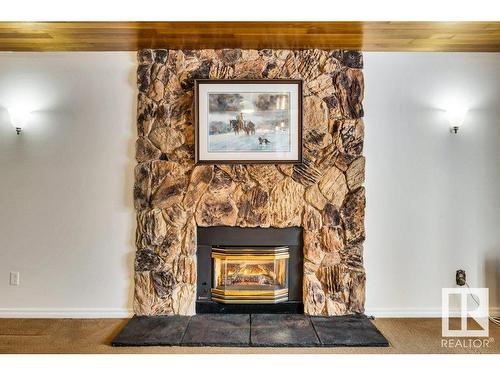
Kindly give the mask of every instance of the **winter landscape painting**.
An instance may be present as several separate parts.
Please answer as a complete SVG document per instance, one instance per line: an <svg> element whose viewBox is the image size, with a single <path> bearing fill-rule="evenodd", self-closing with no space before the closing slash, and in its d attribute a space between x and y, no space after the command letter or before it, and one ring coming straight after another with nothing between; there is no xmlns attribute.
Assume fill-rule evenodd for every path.
<svg viewBox="0 0 500 375"><path fill-rule="evenodd" d="M300 120L298 116L299 112L299 91L295 84L295 89L283 84L277 86L273 83L265 84L261 82L257 84L250 81L246 84L240 82L237 86L226 83L202 91L202 96L197 97L198 101L198 138L208 156L217 154L216 158L229 161L250 160L250 161L281 160L286 161L291 153L297 154Z"/></svg>
<svg viewBox="0 0 500 375"><path fill-rule="evenodd" d="M289 151L291 147L290 130L289 132L290 118L289 93L210 93L208 97L209 102L208 121L209 126L208 130L209 152L242 152L255 151L264 152Z"/></svg>

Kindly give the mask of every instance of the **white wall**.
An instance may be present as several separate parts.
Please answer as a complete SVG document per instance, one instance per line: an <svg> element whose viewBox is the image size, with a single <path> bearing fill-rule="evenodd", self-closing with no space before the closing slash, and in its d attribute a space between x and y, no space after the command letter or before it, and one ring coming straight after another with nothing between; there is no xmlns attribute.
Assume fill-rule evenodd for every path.
<svg viewBox="0 0 500 375"><path fill-rule="evenodd" d="M105 316L125 314L131 305L135 220L132 199L135 129L135 53L0 53L0 315L5 316L22 313L27 316L51 315L56 316ZM10 125L6 107L19 105L34 111L30 125L18 136ZM9 286L9 271L20 271L20 286Z"/></svg>
<svg viewBox="0 0 500 375"><path fill-rule="evenodd" d="M0 316L116 316L127 314L131 306L135 223L132 199L135 129L135 53L0 53ZM367 174L367 205L365 259L367 274L367 312L377 315L440 315L440 288L454 286L454 273L457 268L465 268L471 286L490 286L493 305L500 304L500 160L499 94L500 80L500 54L404 54L366 53L365 58L365 106ZM443 113L438 110L450 98L464 101L471 109L458 136L449 134ZM17 105L19 101L34 111L31 125L18 137L10 126L5 107ZM21 285L9 286L9 271L21 272Z"/></svg>
<svg viewBox="0 0 500 375"><path fill-rule="evenodd" d="M365 68L366 180L367 191L365 262L367 273L367 311L376 315L440 315L441 299L441 287L455 287L455 271L460 268L466 270L470 287L490 287L490 306L500 306L500 54L416 53L365 53ZM444 113L438 109L448 106L450 101L470 108L463 127L457 135L449 134Z"/></svg>

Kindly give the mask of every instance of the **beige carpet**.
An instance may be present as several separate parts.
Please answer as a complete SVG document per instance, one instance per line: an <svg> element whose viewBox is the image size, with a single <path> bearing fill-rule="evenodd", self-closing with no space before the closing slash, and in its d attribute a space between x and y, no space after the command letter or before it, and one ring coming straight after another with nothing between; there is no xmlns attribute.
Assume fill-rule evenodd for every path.
<svg viewBox="0 0 500 375"><path fill-rule="evenodd" d="M111 347L110 343L112 339L126 323L127 319L0 319L0 353L164 353L168 354L183 353L288 353L404 353L500 353L500 327L490 323L490 338L487 343L489 347L475 348L457 348L453 349L442 347L441 326L441 319L422 319L375 319L374 323L390 342L391 346L387 348L227 348L205 347L188 348L184 347L151 347L117 348Z"/></svg>

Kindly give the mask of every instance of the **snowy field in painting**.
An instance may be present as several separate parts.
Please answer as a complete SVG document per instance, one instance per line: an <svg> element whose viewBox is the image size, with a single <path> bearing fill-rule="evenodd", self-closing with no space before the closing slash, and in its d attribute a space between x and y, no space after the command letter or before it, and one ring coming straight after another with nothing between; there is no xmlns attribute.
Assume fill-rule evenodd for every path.
<svg viewBox="0 0 500 375"><path fill-rule="evenodd" d="M245 133L234 134L234 132L221 134L212 134L208 136L208 148L209 152L260 152L290 152L290 136L288 131L269 132L267 133L257 131L255 134L246 135ZM259 145L259 137L267 139L271 143Z"/></svg>

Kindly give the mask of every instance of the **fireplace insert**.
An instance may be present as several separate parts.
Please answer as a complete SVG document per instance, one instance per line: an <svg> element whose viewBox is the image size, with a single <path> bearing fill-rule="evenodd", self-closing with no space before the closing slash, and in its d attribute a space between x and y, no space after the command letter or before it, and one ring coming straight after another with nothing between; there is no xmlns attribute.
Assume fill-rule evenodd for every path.
<svg viewBox="0 0 500 375"><path fill-rule="evenodd" d="M213 269L213 286L211 290L212 300L221 303L274 303L288 301L288 271L289 247L214 247L211 253Z"/></svg>
<svg viewBox="0 0 500 375"><path fill-rule="evenodd" d="M303 264L302 253L302 229L298 227L280 228L199 227L197 231L197 298L196 309L197 313L256 313L260 312L275 313L303 313L302 292Z"/></svg>

